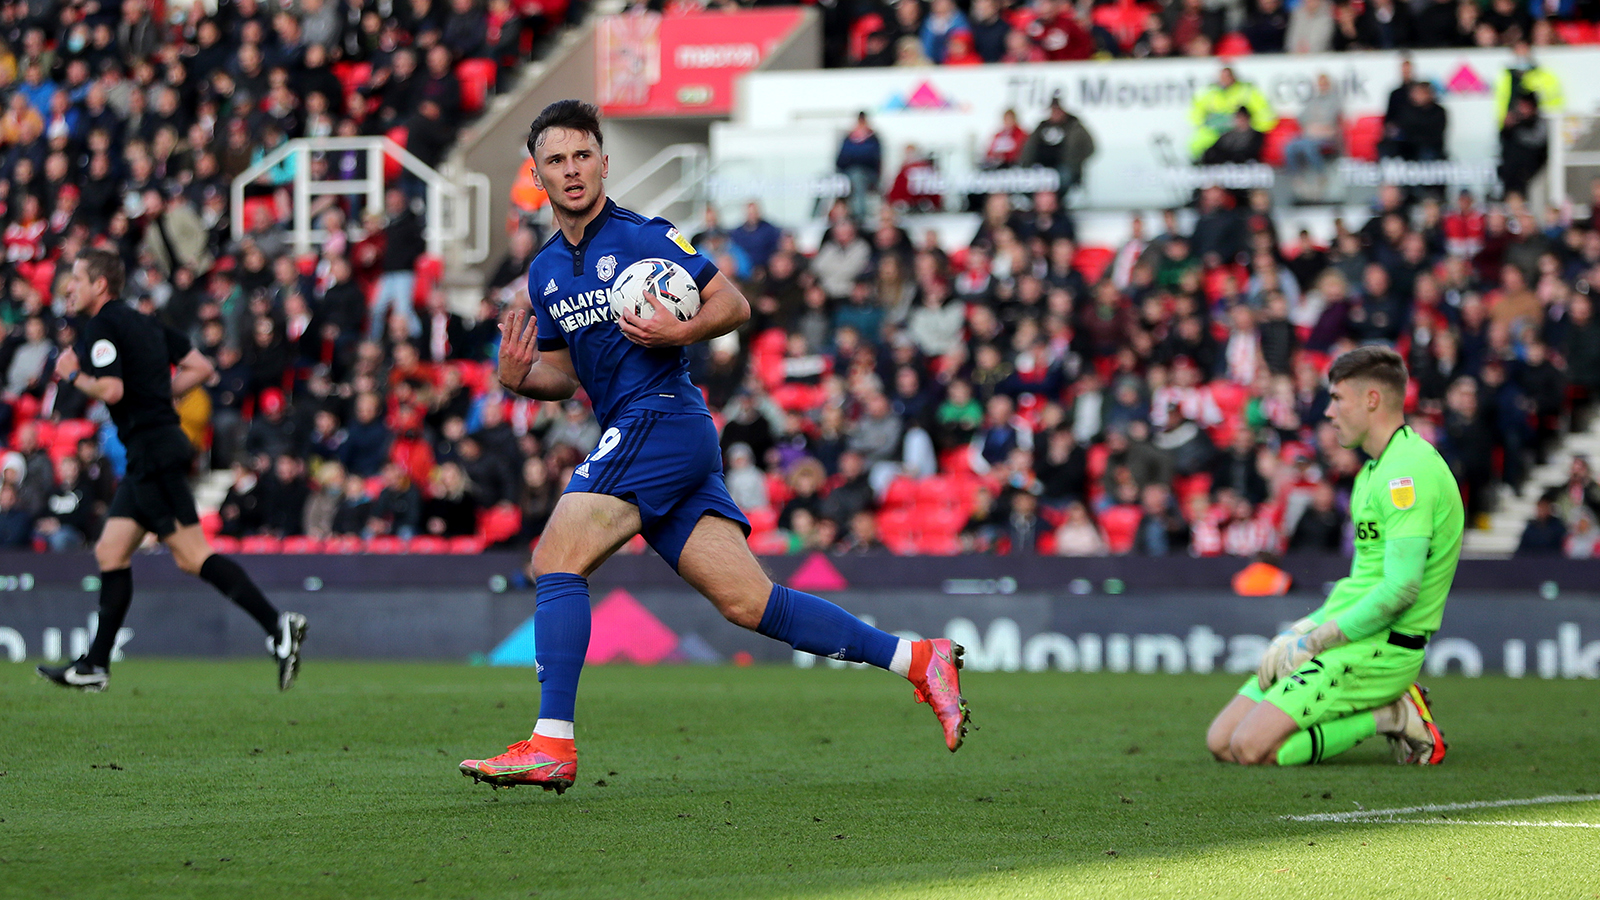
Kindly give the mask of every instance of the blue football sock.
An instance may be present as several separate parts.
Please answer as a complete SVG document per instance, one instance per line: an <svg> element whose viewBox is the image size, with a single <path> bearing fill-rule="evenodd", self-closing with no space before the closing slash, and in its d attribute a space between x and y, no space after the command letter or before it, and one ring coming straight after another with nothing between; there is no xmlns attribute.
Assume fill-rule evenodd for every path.
<svg viewBox="0 0 1600 900"><path fill-rule="evenodd" d="M899 639L893 635L868 625L838 606L822 598L774 584L757 633L788 643L796 649L827 657L865 663L887 670L891 665Z"/></svg>
<svg viewBox="0 0 1600 900"><path fill-rule="evenodd" d="M569 573L549 573L536 578L537 603L535 617L535 652L541 691L539 718L574 722L575 697L590 638L591 613L587 580L580 575Z"/></svg>

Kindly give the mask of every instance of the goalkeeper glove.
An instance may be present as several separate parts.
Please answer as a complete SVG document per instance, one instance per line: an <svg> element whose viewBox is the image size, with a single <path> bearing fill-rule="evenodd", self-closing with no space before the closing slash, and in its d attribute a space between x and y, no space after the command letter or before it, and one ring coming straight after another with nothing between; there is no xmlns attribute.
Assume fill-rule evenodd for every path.
<svg viewBox="0 0 1600 900"><path fill-rule="evenodd" d="M1326 650L1345 644L1348 640L1333 620L1320 625L1309 618L1303 618L1275 638L1264 654L1257 671L1258 685L1264 692L1278 680L1292 673L1307 661Z"/></svg>

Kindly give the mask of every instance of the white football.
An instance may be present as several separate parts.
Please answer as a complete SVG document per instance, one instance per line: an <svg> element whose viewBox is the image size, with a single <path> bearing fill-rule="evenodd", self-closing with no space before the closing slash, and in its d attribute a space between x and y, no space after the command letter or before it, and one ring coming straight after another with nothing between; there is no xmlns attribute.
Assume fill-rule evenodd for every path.
<svg viewBox="0 0 1600 900"><path fill-rule="evenodd" d="M619 319L624 309L642 318L652 318L656 309L646 298L653 298L681 321L687 321L697 313L701 305L700 291L694 280L684 267L672 261L658 258L649 258L633 263L618 276L610 291L609 298L612 309Z"/></svg>

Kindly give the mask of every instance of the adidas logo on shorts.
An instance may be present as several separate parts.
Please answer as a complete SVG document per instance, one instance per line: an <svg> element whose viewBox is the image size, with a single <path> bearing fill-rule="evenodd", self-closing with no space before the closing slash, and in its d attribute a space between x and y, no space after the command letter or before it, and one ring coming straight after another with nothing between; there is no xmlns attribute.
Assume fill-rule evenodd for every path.
<svg viewBox="0 0 1600 900"><path fill-rule="evenodd" d="M581 477L588 478L589 476L588 465L586 461L574 470L574 477Z"/></svg>

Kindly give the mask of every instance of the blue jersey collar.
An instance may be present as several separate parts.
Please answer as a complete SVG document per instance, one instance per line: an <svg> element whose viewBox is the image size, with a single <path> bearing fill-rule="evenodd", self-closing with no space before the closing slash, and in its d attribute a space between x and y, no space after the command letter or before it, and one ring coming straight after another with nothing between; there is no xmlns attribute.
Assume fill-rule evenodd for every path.
<svg viewBox="0 0 1600 900"><path fill-rule="evenodd" d="M587 245L594 238L609 219L617 207L615 201L608 196L601 210L586 226L582 239L576 247L569 243L563 231L556 229L563 243L571 250L579 250Z"/></svg>

